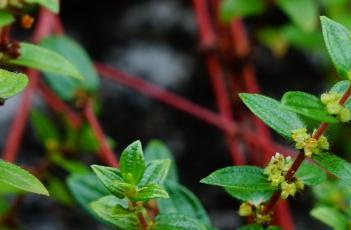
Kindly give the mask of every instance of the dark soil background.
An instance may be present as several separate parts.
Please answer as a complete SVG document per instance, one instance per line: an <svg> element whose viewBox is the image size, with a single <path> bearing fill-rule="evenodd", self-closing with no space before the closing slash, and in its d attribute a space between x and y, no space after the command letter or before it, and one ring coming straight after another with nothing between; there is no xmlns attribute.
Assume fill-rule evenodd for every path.
<svg viewBox="0 0 351 230"><path fill-rule="evenodd" d="M210 109L216 110L214 97L207 73L207 68L198 49L196 25L190 1L172 0L137 0L129 1L125 0L75 1L63 0L61 16L67 33L81 43L87 50L93 59L106 63L126 72L166 88ZM236 214L238 204L219 188L210 187L200 184L199 180L214 170L232 164L222 132L203 122L124 87L105 80L101 92L103 108L100 118L104 129L118 144L117 152L136 139L141 139L144 144L156 137L166 143L175 155L179 169L181 181L200 197L215 226L224 230L234 229L243 222ZM318 61L292 48L284 59L277 59L266 48L255 45L254 59L260 84L265 94L278 97L286 90L301 90L317 93L324 89L323 72L318 66ZM88 214L77 208L59 206L52 200L29 195L21 208L19 219L24 228L33 230L108 229L90 218ZM308 213L313 205L313 199L308 189L305 197L298 194L292 205L297 229L324 229L319 223L311 218ZM41 150L34 142L30 129L28 127L22 149L22 159L34 161L29 154ZM270 20L286 20L279 12L273 12ZM16 102L6 106L10 109L3 122L8 122ZM248 29L251 22L247 21ZM6 135L3 130L0 135Z"/></svg>

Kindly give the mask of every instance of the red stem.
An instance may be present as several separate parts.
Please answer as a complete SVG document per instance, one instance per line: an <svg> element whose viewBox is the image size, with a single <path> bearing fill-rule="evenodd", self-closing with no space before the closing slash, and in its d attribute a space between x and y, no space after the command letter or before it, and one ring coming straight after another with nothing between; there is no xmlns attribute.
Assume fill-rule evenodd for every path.
<svg viewBox="0 0 351 230"><path fill-rule="evenodd" d="M26 125L31 104L32 95L35 90L37 86L38 76L38 72L30 69L26 72L30 80L28 85L23 94L18 110L14 119L11 125L9 134L6 140L5 146L3 152L3 156L4 160L11 162L15 161L19 149L23 134L25 126Z"/></svg>
<svg viewBox="0 0 351 230"><path fill-rule="evenodd" d="M77 128L81 125L81 120L79 116L66 104L52 92L50 88L45 85L42 81L39 81L39 89L43 96L43 98L46 102L51 108L51 109L57 113L61 113L67 116L68 120L72 126L73 128Z"/></svg>
<svg viewBox="0 0 351 230"><path fill-rule="evenodd" d="M196 16L200 37L200 47L206 50L211 50L215 47L216 43L216 36L214 32L212 27L213 27L212 23L210 19L209 8L207 1L203 0L193 0L193 5Z"/></svg>
<svg viewBox="0 0 351 230"><path fill-rule="evenodd" d="M215 92L217 104L219 110L223 117L234 123L231 105L230 102L225 84L224 78L220 63L218 57L214 54L210 54L207 58L208 65L210 78ZM233 162L236 165L244 165L245 160L241 151L239 145L237 137L233 134L225 133L227 141Z"/></svg>
<svg viewBox="0 0 351 230"><path fill-rule="evenodd" d="M112 68L100 63L95 63L95 66L99 74L104 77L108 78L132 89L149 96L166 104L182 111L190 114L197 118L202 120L219 128L229 133L234 133L236 129L234 124L228 120L219 115L185 99L160 87L144 81L141 79L131 76Z"/></svg>
<svg viewBox="0 0 351 230"><path fill-rule="evenodd" d="M93 131L98 141L100 148L99 152L100 154L101 159L108 165L114 167L118 167L118 161L115 156L113 152L110 148L107 142L107 140L99 123L93 111L92 105L89 101L84 109L84 115L86 119Z"/></svg>
<svg viewBox="0 0 351 230"><path fill-rule="evenodd" d="M21 102L15 117L11 125L10 132L5 144L3 155L4 159L11 162L15 161L20 144L23 134L24 128L26 124L31 104L31 97L37 86L38 76L39 75L37 71L31 69L27 70L30 81L28 86L24 92L22 98ZM41 38L51 33L51 24L53 16L50 12L45 9L41 8L37 25L32 38L32 42L39 42Z"/></svg>

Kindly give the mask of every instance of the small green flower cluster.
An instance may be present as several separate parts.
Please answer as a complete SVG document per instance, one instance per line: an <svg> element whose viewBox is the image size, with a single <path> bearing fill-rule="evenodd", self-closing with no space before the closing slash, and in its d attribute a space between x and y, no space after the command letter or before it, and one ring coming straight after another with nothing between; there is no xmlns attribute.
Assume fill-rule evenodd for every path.
<svg viewBox="0 0 351 230"><path fill-rule="evenodd" d="M321 95L321 101L326 107L327 112L332 115L334 115L342 122L347 122L351 120L351 114L350 110L341 105L340 104L339 102L342 96L343 95L335 92L328 92L330 93L325 93Z"/></svg>
<svg viewBox="0 0 351 230"><path fill-rule="evenodd" d="M262 213L264 206L262 205L260 205L257 207L247 202L245 202L241 204L239 208L239 215L242 216L247 217L251 217L254 219L255 223L263 224L267 224L271 222L272 218L272 214L262 214Z"/></svg>
<svg viewBox="0 0 351 230"><path fill-rule="evenodd" d="M295 147L300 150L304 149L303 150L306 157L311 157L313 153L314 154L317 154L321 152L321 150L328 150L329 148L329 143L327 139L323 134L318 140L312 137L313 135L307 133L307 129L305 128L301 128L292 131L292 136L291 134L292 139L296 142Z"/></svg>
<svg viewBox="0 0 351 230"><path fill-rule="evenodd" d="M304 186L303 182L299 179L295 177L292 181L288 181L284 178L292 164L292 160L289 156L285 158L281 153L276 153L276 155L272 157L269 163L264 170L264 174L268 176L268 180L271 182L272 186L279 187L281 191L281 197L282 199L286 199L289 195L294 196L295 194L298 190L303 190Z"/></svg>

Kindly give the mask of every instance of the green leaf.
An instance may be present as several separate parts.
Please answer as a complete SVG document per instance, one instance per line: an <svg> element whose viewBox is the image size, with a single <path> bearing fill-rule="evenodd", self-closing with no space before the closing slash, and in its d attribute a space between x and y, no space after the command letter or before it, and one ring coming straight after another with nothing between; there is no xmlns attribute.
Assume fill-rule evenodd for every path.
<svg viewBox="0 0 351 230"><path fill-rule="evenodd" d="M203 224L207 226L211 226L210 220L204 208L197 197L189 190L187 188L172 181L165 181L164 186L167 191L169 195L169 199L158 199L157 201L159 209L160 214L177 214L181 213L187 216L199 220Z"/></svg>
<svg viewBox="0 0 351 230"><path fill-rule="evenodd" d="M243 201L248 202L255 205L258 205L270 199L274 192L274 190L266 190L250 191L244 190L240 188L231 188L225 187L224 189L228 194L237 199Z"/></svg>
<svg viewBox="0 0 351 230"><path fill-rule="evenodd" d="M120 169L122 177L126 182L130 183L135 185L139 183L143 176L145 169L145 163L142 149L141 142L139 141L135 141L126 148L124 150L122 153L120 160Z"/></svg>
<svg viewBox="0 0 351 230"><path fill-rule="evenodd" d="M84 90L92 93L96 92L99 86L99 78L91 60L88 55L85 51L80 45L70 38L66 36L52 36L46 38L41 41L41 46L53 51L61 55L74 65L83 77L85 81L81 81L73 78L66 78L61 75L63 74L47 73L45 75L45 79L48 84L59 96L61 98L65 100L70 100L74 98L76 94L79 90Z"/></svg>
<svg viewBox="0 0 351 230"><path fill-rule="evenodd" d="M111 196L106 196L98 200L91 203L91 207L97 215L99 217L103 220L121 229L129 230L130 229L140 229L138 218L136 213L128 211L126 206L122 205L120 200L116 197L109 195Z"/></svg>
<svg viewBox="0 0 351 230"><path fill-rule="evenodd" d="M89 172L89 168L84 164L78 161L70 160L63 158L61 154L57 153L53 153L50 158L53 163L54 163L58 166L64 169L68 172L72 174L75 173L87 173Z"/></svg>
<svg viewBox="0 0 351 230"><path fill-rule="evenodd" d="M94 174L91 173L87 174L73 174L68 177L67 181L68 187L74 197L82 207L92 215L96 217L95 213L90 208L90 203L110 194L110 193L99 180Z"/></svg>
<svg viewBox="0 0 351 230"><path fill-rule="evenodd" d="M15 20L14 16L9 12L5 10L0 10L0 27L3 27L10 24L14 22Z"/></svg>
<svg viewBox="0 0 351 230"><path fill-rule="evenodd" d="M326 110L325 106L318 97L304 92L292 91L284 94L280 102L288 109L296 113L317 121L331 123L338 123L338 119L330 115Z"/></svg>
<svg viewBox="0 0 351 230"><path fill-rule="evenodd" d="M162 215L163 214L156 216L155 226L152 230L206 230L207 228L197 220L184 215L178 214L166 214Z"/></svg>
<svg viewBox="0 0 351 230"><path fill-rule="evenodd" d="M304 123L300 119L297 114L288 110L282 106L279 102L271 98L257 94L253 94L241 93L239 95L241 99L250 110L256 115L265 123L281 135L287 139L291 139L291 131L296 129L305 127Z"/></svg>
<svg viewBox="0 0 351 230"><path fill-rule="evenodd" d="M334 64L337 71L341 76L345 78L349 78L351 74L349 73L351 69L351 41L350 32L342 25L322 15L321 20L322 28L324 40L329 54Z"/></svg>
<svg viewBox="0 0 351 230"><path fill-rule="evenodd" d="M318 13L318 5L316 1L312 0L277 0L277 4L290 18L294 23L302 29L306 31L312 31L316 28L319 11Z"/></svg>
<svg viewBox="0 0 351 230"><path fill-rule="evenodd" d="M155 184L159 184L163 182L167 175L171 162L168 158L164 160L155 160L147 162L145 170L143 177L138 185L143 186L151 183Z"/></svg>
<svg viewBox="0 0 351 230"><path fill-rule="evenodd" d="M57 53L45 48L32 44L21 42L20 45L20 57L16 59L9 60L9 63L21 66L37 69L46 72L54 73L63 75L82 80L83 78L74 65L73 65L66 59Z"/></svg>
<svg viewBox="0 0 351 230"><path fill-rule="evenodd" d="M169 198L168 192L164 190L160 185L154 184L148 184L148 185L138 188L134 196L130 198L134 201L146 201L157 198Z"/></svg>
<svg viewBox="0 0 351 230"><path fill-rule="evenodd" d="M221 0L220 11L220 16L222 20L227 22L230 21L233 17L240 16L244 16L242 17L248 16L255 15L259 14L263 12L265 8L264 2L261 0L223 0L222 2Z"/></svg>
<svg viewBox="0 0 351 230"><path fill-rule="evenodd" d="M124 198L125 196L125 190L128 186L127 185L123 180L123 179L119 170L115 168L96 165L92 165L91 167L99 179L110 192L116 196L120 198Z"/></svg>
<svg viewBox="0 0 351 230"><path fill-rule="evenodd" d="M0 184L6 184L20 189L26 191L43 195L49 196L49 194L47 190L41 182L35 177L31 174L25 170L13 164L0 160Z"/></svg>
<svg viewBox="0 0 351 230"><path fill-rule="evenodd" d="M60 9L59 8L59 4L58 0L25 0L25 2L34 4L38 4L43 6L49 10L56 14L58 13Z"/></svg>
<svg viewBox="0 0 351 230"><path fill-rule="evenodd" d="M31 113L31 123L37 137L45 144L49 141L58 141L59 139L59 135L57 130L52 121L51 121L44 115L38 111L36 110L32 110Z"/></svg>
<svg viewBox="0 0 351 230"><path fill-rule="evenodd" d="M350 81L348 80L342 80L344 81L340 81L335 84L330 90L330 92L334 92L342 94L344 94L350 86ZM345 102L345 107L349 109L351 109L351 98L347 98L349 99Z"/></svg>
<svg viewBox="0 0 351 230"><path fill-rule="evenodd" d="M215 171L205 178L201 180L201 183L223 187L229 191L231 195L238 199L242 199L244 197L251 197L252 193L256 193L258 191L264 191L271 192L275 190L267 180L266 176L263 173L263 169L253 166L232 166L224 168Z"/></svg>
<svg viewBox="0 0 351 230"><path fill-rule="evenodd" d="M351 185L351 164L343 159L333 154L329 153L324 153L320 154L314 154L313 156L313 160L315 161L321 166L332 174L334 175L349 185Z"/></svg>
<svg viewBox="0 0 351 230"><path fill-rule="evenodd" d="M166 180L171 180L177 182L178 180L178 171L176 165L175 160L172 154L168 148L165 144L158 140L151 140L146 147L145 152L145 160L147 161L156 160L167 159L171 160L171 164L169 170Z"/></svg>
<svg viewBox="0 0 351 230"><path fill-rule="evenodd" d="M28 79L26 75L21 73L16 73L0 69L0 98L2 99L6 99L10 97L14 96L19 93L26 87L28 83Z"/></svg>
<svg viewBox="0 0 351 230"><path fill-rule="evenodd" d="M304 162L303 162L296 173L296 176L303 181L304 184L311 186L317 185L327 180L327 176L323 171L323 170L316 166L310 163Z"/></svg>
<svg viewBox="0 0 351 230"><path fill-rule="evenodd" d="M343 214L341 212L334 208L328 207L318 207L311 210L310 214L315 218L319 220L327 225L331 227L335 230L344 230L348 229L348 218Z"/></svg>
<svg viewBox="0 0 351 230"><path fill-rule="evenodd" d="M50 194L50 197L62 204L67 205L71 205L73 204L73 200L68 191L65 185L59 178L55 177L50 177L48 181L48 190Z"/></svg>

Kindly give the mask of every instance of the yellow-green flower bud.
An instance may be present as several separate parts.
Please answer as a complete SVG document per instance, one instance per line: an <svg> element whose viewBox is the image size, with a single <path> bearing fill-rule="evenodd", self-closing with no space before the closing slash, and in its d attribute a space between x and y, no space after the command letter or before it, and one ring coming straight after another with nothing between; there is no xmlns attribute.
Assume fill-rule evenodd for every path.
<svg viewBox="0 0 351 230"><path fill-rule="evenodd" d="M330 148L329 142L327 138L323 135L324 136L321 136L318 140L318 146L320 149L327 150Z"/></svg>
<svg viewBox="0 0 351 230"><path fill-rule="evenodd" d="M291 136L294 141L298 143L301 142L302 142L307 138L310 136L307 134L307 129L305 128L299 128L301 129L292 130L292 134Z"/></svg>
<svg viewBox="0 0 351 230"><path fill-rule="evenodd" d="M279 175L274 175L269 178L271 181L271 185L276 187L277 186L281 183L285 181L285 180L284 176L280 175L280 173L279 171Z"/></svg>
<svg viewBox="0 0 351 230"><path fill-rule="evenodd" d="M298 178L296 178L295 182L294 182L297 189L298 190L303 190L304 188L304 183L302 182L303 181Z"/></svg>
<svg viewBox="0 0 351 230"><path fill-rule="evenodd" d="M284 199L286 199L289 195L294 196L297 190L295 183L291 183L283 182L281 185L281 191L282 189L281 196Z"/></svg>
<svg viewBox="0 0 351 230"><path fill-rule="evenodd" d="M326 105L326 109L329 114L335 115L340 113L343 108L343 106L339 104L339 102L337 101L333 101L335 102L331 102Z"/></svg>
<svg viewBox="0 0 351 230"><path fill-rule="evenodd" d="M248 203L242 203L239 208L239 215L242 216L249 216L253 214L253 212L252 205Z"/></svg>
<svg viewBox="0 0 351 230"><path fill-rule="evenodd" d="M345 108L344 108L340 111L339 116L339 118L341 122L347 122L351 120L351 113L349 109Z"/></svg>
<svg viewBox="0 0 351 230"><path fill-rule="evenodd" d="M340 98L341 96L342 95L334 92L329 92L331 93L325 93L321 95L321 102L326 105L329 103L333 102L337 102Z"/></svg>
<svg viewBox="0 0 351 230"><path fill-rule="evenodd" d="M255 222L256 220L256 223L261 224L269 224L272 220L272 215L270 214L263 215L261 214L257 214L256 218Z"/></svg>

